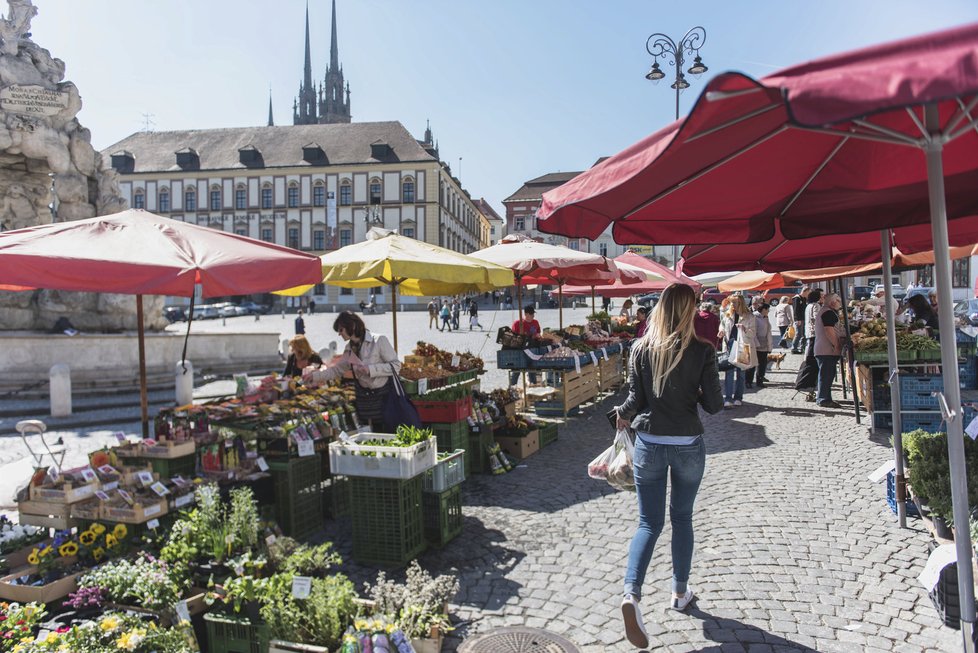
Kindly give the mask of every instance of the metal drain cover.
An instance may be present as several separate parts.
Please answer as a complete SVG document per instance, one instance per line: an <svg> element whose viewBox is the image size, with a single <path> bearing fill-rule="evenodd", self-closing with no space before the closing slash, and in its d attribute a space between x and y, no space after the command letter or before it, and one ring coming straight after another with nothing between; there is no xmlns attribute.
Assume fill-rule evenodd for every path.
<svg viewBox="0 0 978 653"><path fill-rule="evenodd" d="M503 627L487 633L478 635L464 641L458 649L458 653L580 653L578 648L568 640L560 636L541 629L526 627Z"/></svg>

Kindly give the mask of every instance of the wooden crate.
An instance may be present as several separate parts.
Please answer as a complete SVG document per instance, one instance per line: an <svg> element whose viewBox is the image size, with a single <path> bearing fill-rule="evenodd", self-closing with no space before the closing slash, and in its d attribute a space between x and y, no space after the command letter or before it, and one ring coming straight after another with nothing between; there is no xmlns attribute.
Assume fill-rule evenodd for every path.
<svg viewBox="0 0 978 653"><path fill-rule="evenodd" d="M120 499L115 499L111 502L102 504L100 512L101 518L106 521L134 524L140 524L164 515L168 512L168 502L164 497L159 500L149 504L141 504L137 503L131 506Z"/></svg>
<svg viewBox="0 0 978 653"><path fill-rule="evenodd" d="M37 567L26 567L0 579L0 598L10 601L14 601L22 603L34 602L43 604L50 603L63 598L77 590L77 579L84 572L80 572L66 576L47 584L39 586L27 585L16 585L12 582L17 578L25 574L36 573Z"/></svg>
<svg viewBox="0 0 978 653"><path fill-rule="evenodd" d="M624 383L624 369L622 357L620 353L609 355L606 361L603 357L599 357L598 371L598 388L600 392L618 389Z"/></svg>
<svg viewBox="0 0 978 653"><path fill-rule="evenodd" d="M599 391L598 376L598 369L595 365L583 368L581 372L569 372L563 373L561 386L558 390L558 398L562 401L565 412L597 397Z"/></svg>
<svg viewBox="0 0 978 653"><path fill-rule="evenodd" d="M43 528L68 529L77 525L77 520L70 517L70 504L55 502L26 500L18 502L19 523L36 526Z"/></svg>

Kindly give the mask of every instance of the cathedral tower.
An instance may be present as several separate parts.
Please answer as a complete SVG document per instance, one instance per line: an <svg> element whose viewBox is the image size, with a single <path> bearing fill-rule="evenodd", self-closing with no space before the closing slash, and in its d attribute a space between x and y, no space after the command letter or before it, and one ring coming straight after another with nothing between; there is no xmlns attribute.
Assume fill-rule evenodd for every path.
<svg viewBox="0 0 978 653"><path fill-rule="evenodd" d="M318 93L312 81L312 76L308 5L306 13L305 50L304 75L298 97L294 105L293 124L310 124L351 123L349 84L345 83L342 68L339 63L336 14L336 2L333 0L330 53L330 61L324 77L324 83L319 86Z"/></svg>

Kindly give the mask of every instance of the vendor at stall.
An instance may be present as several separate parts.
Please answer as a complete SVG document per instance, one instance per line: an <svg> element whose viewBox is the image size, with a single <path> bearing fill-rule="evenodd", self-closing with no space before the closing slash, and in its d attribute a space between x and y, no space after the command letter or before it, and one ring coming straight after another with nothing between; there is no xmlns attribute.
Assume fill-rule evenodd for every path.
<svg viewBox="0 0 978 653"><path fill-rule="evenodd" d="M303 371L303 381L308 385L321 385L337 379L348 371L352 371L356 395L355 406L361 421L372 420L375 432L383 432L380 422L383 408L392 384L391 377L399 372L401 364L387 336L373 334L367 330L363 321L358 315L350 311L343 311L335 320L333 327L336 332L347 344L343 354L325 369L309 367Z"/></svg>
<svg viewBox="0 0 978 653"><path fill-rule="evenodd" d="M619 316L624 318L628 321L631 321L632 317L632 313L633 301L630 299L626 299L622 306Z"/></svg>
<svg viewBox="0 0 978 653"><path fill-rule="evenodd" d="M289 354L283 376L290 377L301 376L304 369L310 366L321 366L323 362L320 356L314 352L310 344L304 335L297 335L290 339L289 344Z"/></svg>
<svg viewBox="0 0 978 653"><path fill-rule="evenodd" d="M939 329L939 322L937 313L932 307L927 298L919 294L911 297L907 300L907 306L912 312L915 320L921 320L929 327L935 329Z"/></svg>
<svg viewBox="0 0 978 653"><path fill-rule="evenodd" d="M638 322L636 326L636 332L635 337L636 339L640 338L645 334L648 324L647 320L649 308L643 306L637 309L636 314Z"/></svg>
<svg viewBox="0 0 978 653"><path fill-rule="evenodd" d="M510 329L515 333L527 336L528 342L542 333L542 329L539 322L535 318L535 308L533 304L527 304L524 308L522 319L515 320ZM519 371L514 371L510 373L510 385L516 385L519 378ZM537 375L534 371L529 374L531 383L536 383Z"/></svg>

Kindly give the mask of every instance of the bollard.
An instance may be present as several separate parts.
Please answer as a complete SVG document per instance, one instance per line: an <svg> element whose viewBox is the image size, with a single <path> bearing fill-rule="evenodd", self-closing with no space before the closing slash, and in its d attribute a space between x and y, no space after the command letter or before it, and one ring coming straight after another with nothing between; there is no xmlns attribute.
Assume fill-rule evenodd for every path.
<svg viewBox="0 0 978 653"><path fill-rule="evenodd" d="M193 403L193 366L191 361L177 361L175 368L175 398L177 406L183 406ZM186 366L186 372L184 369L184 362Z"/></svg>
<svg viewBox="0 0 978 653"><path fill-rule="evenodd" d="M281 344L280 351L280 355L283 359L287 359L289 355L290 351L289 346L290 339L282 339Z"/></svg>
<svg viewBox="0 0 978 653"><path fill-rule="evenodd" d="M72 414L72 393L71 386L70 369L67 364L55 364L50 369L49 375L50 381L50 391L51 417L64 417Z"/></svg>

